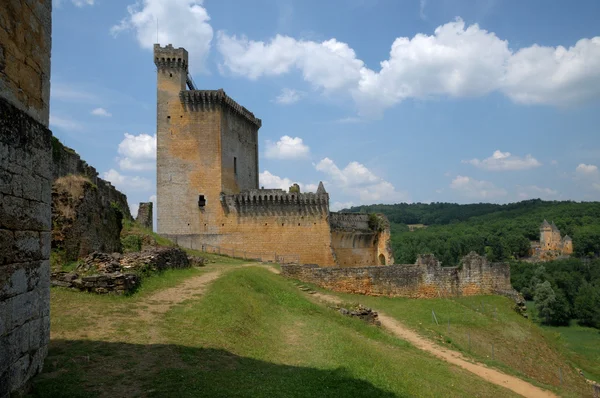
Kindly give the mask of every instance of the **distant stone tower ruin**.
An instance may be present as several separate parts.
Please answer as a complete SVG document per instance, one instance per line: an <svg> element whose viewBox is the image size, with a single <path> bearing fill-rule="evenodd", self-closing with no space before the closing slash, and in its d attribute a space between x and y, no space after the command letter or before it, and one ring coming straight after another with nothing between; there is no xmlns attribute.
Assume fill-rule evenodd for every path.
<svg viewBox="0 0 600 398"><path fill-rule="evenodd" d="M386 220L371 228L368 214L336 215L334 223L329 211L329 196L322 183L316 193L301 193L298 185L294 185L289 192L279 189L259 189L258 131L263 123L252 113L229 97L223 90L197 90L188 72L188 52L184 49L154 44L154 60L157 72L157 232L185 247L200 249L210 246L238 256L253 257L257 254L271 253L273 260L283 262L291 258L303 263L313 263L325 266L342 265L349 266L387 264L393 263L389 240L389 225Z"/></svg>

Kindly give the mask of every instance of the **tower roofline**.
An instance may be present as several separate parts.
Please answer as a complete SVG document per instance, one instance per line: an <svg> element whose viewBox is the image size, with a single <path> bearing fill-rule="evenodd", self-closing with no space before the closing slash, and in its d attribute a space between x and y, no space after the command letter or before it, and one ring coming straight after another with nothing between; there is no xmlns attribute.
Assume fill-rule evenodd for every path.
<svg viewBox="0 0 600 398"><path fill-rule="evenodd" d="M217 105L223 105L245 118L257 127L260 128L262 124L261 119L255 117L254 114L227 95L223 89L217 90L184 90L180 92L180 99L186 106L191 104L191 107L209 107Z"/></svg>

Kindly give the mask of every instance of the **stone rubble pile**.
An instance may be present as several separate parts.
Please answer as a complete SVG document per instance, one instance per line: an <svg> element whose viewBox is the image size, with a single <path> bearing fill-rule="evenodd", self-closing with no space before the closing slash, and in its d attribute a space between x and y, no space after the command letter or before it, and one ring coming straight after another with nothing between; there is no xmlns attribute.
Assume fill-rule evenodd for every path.
<svg viewBox="0 0 600 398"><path fill-rule="evenodd" d="M178 268L187 268L192 265L199 266L205 265L205 259L193 256L189 257L182 249L173 247L155 247L139 252L122 254L118 253L111 254L96 252L92 253L85 258L77 268L75 272L54 272L51 276L51 282L53 286L62 286L95 293L104 294L108 293L123 294L130 292L136 289L140 281L140 273L160 272L167 269Z"/></svg>
<svg viewBox="0 0 600 398"><path fill-rule="evenodd" d="M378 313L372 310L371 308L365 307L359 304L355 308L347 309L342 307L336 308L340 314L352 317L356 317L368 323L373 324L377 326L382 326L378 318Z"/></svg>

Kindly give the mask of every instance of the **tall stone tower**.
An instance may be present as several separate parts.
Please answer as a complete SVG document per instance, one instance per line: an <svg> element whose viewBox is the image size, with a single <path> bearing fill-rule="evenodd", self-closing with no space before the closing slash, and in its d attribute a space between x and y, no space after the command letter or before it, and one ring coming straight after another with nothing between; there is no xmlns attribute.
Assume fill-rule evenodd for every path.
<svg viewBox="0 0 600 398"><path fill-rule="evenodd" d="M551 248L553 235L552 232L552 227L545 219L542 224L540 226L540 247L544 250L548 250Z"/></svg>
<svg viewBox="0 0 600 398"><path fill-rule="evenodd" d="M157 67L157 232L175 239L186 238L209 243L211 237L222 234L222 228L226 226L225 210L221 200L223 194L236 194L243 190L258 188L258 133L261 123L253 114L226 95L223 90L188 90L188 54L186 50L169 45L165 47L154 44L154 61Z"/></svg>

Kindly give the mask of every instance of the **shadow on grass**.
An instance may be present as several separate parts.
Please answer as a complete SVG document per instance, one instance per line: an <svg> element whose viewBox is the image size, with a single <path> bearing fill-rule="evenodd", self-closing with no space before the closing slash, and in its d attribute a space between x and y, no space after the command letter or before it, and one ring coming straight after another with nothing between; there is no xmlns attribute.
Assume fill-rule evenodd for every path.
<svg viewBox="0 0 600 398"><path fill-rule="evenodd" d="M236 355L223 349L185 347L174 345L142 345L80 340L76 341L62 340L52 340L45 364L44 371L33 380L32 397L88 397L100 396L123 397L143 396L156 397L374 397L396 397L397 395L379 388L366 381L354 378L345 368L321 369L277 364Z"/></svg>

